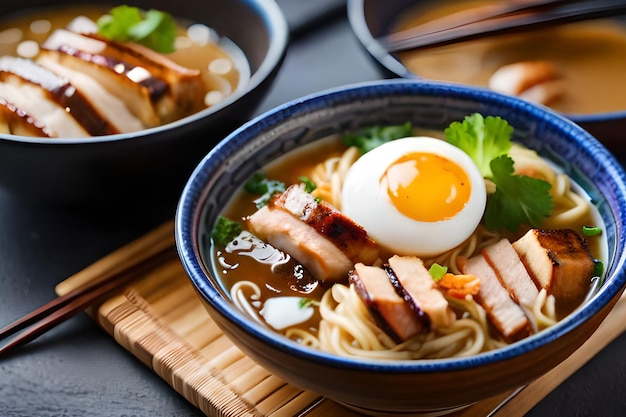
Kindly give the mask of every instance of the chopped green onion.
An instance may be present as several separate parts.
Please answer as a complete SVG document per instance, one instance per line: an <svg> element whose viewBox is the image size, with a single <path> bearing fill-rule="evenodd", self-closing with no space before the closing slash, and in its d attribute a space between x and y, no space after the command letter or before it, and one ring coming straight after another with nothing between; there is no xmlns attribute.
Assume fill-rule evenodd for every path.
<svg viewBox="0 0 626 417"><path fill-rule="evenodd" d="M310 307L319 306L319 301L309 298L301 298L299 302L299 308L303 309L304 308Z"/></svg>
<svg viewBox="0 0 626 417"><path fill-rule="evenodd" d="M603 262L597 259L595 259L594 262L594 276L596 276L602 278L602 277L604 273L604 266Z"/></svg>
<svg viewBox="0 0 626 417"><path fill-rule="evenodd" d="M447 267L436 263L433 263L429 269L429 273L433 279L434 281L438 281L447 273L448 269Z"/></svg>
<svg viewBox="0 0 626 417"><path fill-rule="evenodd" d="M602 230L600 227L594 226L584 226L583 225L582 230L584 236L594 236L602 234Z"/></svg>

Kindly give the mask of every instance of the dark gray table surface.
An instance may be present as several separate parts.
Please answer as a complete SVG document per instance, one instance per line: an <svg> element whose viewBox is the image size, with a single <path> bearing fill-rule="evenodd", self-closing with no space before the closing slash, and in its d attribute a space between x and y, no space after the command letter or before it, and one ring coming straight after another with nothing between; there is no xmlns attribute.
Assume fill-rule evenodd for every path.
<svg viewBox="0 0 626 417"><path fill-rule="evenodd" d="M201 416L200 412L99 328L86 314L79 314L23 348L16 354L0 360L0 417L105 416ZM154 207L148 213L111 216L103 213L74 212L46 207L25 206L0 190L0 328L54 298L56 284L131 240L140 236L174 215L171 207ZM341 0L279 0L295 31L283 66L271 91L257 110L258 114L291 99L331 87L381 78L377 68L357 42L348 25ZM626 334L617 339L536 406L528 416L617 416L626 414Z"/></svg>

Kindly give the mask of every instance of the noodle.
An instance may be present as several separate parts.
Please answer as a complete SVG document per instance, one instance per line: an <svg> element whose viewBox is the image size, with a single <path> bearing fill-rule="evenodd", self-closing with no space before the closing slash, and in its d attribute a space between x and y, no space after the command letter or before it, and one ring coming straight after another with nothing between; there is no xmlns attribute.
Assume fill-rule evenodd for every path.
<svg viewBox="0 0 626 417"><path fill-rule="evenodd" d="M556 173L552 167L534 151L523 147L519 145L514 145L510 151L510 156L514 159L516 172L542 179L551 185L550 191L555 205L552 215L543 222L542 227L559 229L560 228L569 227L573 224L579 223L583 218L589 214L590 208L588 202L583 199L577 194L571 190L571 182L567 175L560 173Z"/></svg>
<svg viewBox="0 0 626 417"><path fill-rule="evenodd" d="M326 201L341 211L341 192L346 175L351 166L359 158L359 150L355 147L350 147L339 157L335 157L329 158L316 166L310 177L317 186L316 190L313 191L313 195Z"/></svg>
<svg viewBox="0 0 626 417"><path fill-rule="evenodd" d="M484 308L469 294L462 299L443 293L455 318L448 327L438 326L398 343L380 327L375 318L362 300L354 285L336 283L324 290L319 303L319 323L307 328L303 326L287 328L285 336L303 345L342 356L391 360L432 359L469 356L502 347L508 344L494 329ZM548 228L565 228L589 218L591 204L572 189L572 183L567 175L558 172L534 151L514 144L509 154L514 161L515 173L541 179L549 183L554 206L553 212L540 226ZM347 174L351 166L360 156L357 147L350 147L341 153L325 159L313 166L308 175L317 187L312 194L340 210L342 189ZM498 242L506 236L502 233L490 231L480 224L469 238L456 247L442 254L423 260L426 269L436 263L447 267L449 272L460 276L461 260L470 258L481 253L484 248ZM544 329L558 322L554 296L548 294L545 289L540 289L537 298L528 305L521 306L534 332ZM231 296L238 308L263 324L262 312L261 289L252 281L241 281L234 284L231 290ZM495 192L495 184L486 178L485 186L489 194ZM383 264L380 258L375 264Z"/></svg>
<svg viewBox="0 0 626 417"><path fill-rule="evenodd" d="M449 304L459 313L459 317L450 328L438 328L426 335L420 334L400 344L396 344L378 326L352 286L336 284L323 296L320 308L321 320L317 337L307 332L288 333L288 337L297 337L303 340L317 340L309 343L323 350L340 355L384 359L411 359L468 356L503 346L505 342L492 336L485 312L469 295L465 301L448 297ZM509 153L515 162L516 172L542 179L550 184L555 206L554 215L544 221L546 227L560 227L571 224L587 215L589 208L587 202L570 190L570 181L566 175L558 173L535 152L515 144ZM342 184L351 165L359 156L356 148L350 147L342 155L329 158L317 165L310 176L317 185L313 194L340 209ZM464 243L449 251L423 262L427 267L435 263L447 266L450 272L460 275L457 259L470 257L480 253L482 249L501 240L503 235L480 226ZM542 289L534 304L525 308L531 322L536 329L542 329L556 323L555 300ZM486 184L488 191L493 192L495 188L487 179Z"/></svg>
<svg viewBox="0 0 626 417"><path fill-rule="evenodd" d="M532 310L534 317L536 321L538 330L546 328L556 323L555 302L554 297L547 294L546 289L541 289Z"/></svg>

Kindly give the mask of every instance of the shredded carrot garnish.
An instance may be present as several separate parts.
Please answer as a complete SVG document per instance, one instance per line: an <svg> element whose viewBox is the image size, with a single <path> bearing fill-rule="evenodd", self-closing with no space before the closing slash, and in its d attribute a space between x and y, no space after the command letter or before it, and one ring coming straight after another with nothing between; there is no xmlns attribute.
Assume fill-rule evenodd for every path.
<svg viewBox="0 0 626 417"><path fill-rule="evenodd" d="M436 282L441 287L445 289L448 295L456 298L463 299L468 295L476 295L480 288L480 280L475 275L467 274L462 274L458 275L450 273L445 273L442 278Z"/></svg>

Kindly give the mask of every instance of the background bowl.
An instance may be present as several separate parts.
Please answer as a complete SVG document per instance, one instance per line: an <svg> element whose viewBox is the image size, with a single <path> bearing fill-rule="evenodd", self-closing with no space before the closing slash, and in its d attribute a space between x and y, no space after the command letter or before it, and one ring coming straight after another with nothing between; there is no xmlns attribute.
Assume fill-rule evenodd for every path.
<svg viewBox="0 0 626 417"><path fill-rule="evenodd" d="M603 145L575 124L551 111L487 90L456 85L413 80L386 80L335 89L288 103L253 120L232 133L206 156L193 173L182 194L176 217L176 238L181 259L192 282L209 313L227 336L249 356L278 376L299 387L310 390L364 412L400 415L404 413L449 411L527 383L553 368L575 350L592 334L614 305L624 289L626 275L623 269L625 260L626 184L623 170ZM287 152L331 134L375 124L398 124L409 120L416 126L439 130L473 112L502 116L515 127L514 139L527 145L564 168L593 198L606 224L609 258L606 264L606 282L589 302L553 327L502 349L463 359L404 361L382 361L347 359L301 346L261 326L238 311L216 282L205 254L210 240L209 234L220 211L251 174Z"/></svg>
<svg viewBox="0 0 626 417"><path fill-rule="evenodd" d="M438 2L426 0L417 1L411 0L347 0L347 6L349 21L354 33L365 49L379 65L384 75L388 77L420 78L419 74L407 69L401 61L397 54L388 52L376 39L390 33L398 17L422 5L436 5L442 7L448 2ZM622 133L626 127L626 108L616 111L588 114L562 113L567 117L587 130L593 135L613 150L621 148L622 138ZM598 66L598 77L601 83L608 86L611 81L606 79L602 66ZM584 66L589 64L589 56L580 61ZM453 79L442 79L442 81L453 82ZM426 49L422 52L429 55L431 52Z"/></svg>
<svg viewBox="0 0 626 417"><path fill-rule="evenodd" d="M135 202L171 204L173 209L187 177L200 160L218 141L249 118L265 94L282 63L288 42L287 24L279 8L273 0L208 0L200 2L192 0L137 0L127 4L146 9L153 8L170 12L172 16L208 25L233 42L243 51L250 65L250 80L233 94L215 106L166 125L133 133L76 139L42 139L0 134L0 186L21 200L41 204L97 207L104 205L113 207L122 203L126 207ZM33 8L71 4L72 1L25 0L20 2L3 2L0 6L0 16L5 17L15 12L23 13ZM120 3L102 2L106 10Z"/></svg>

